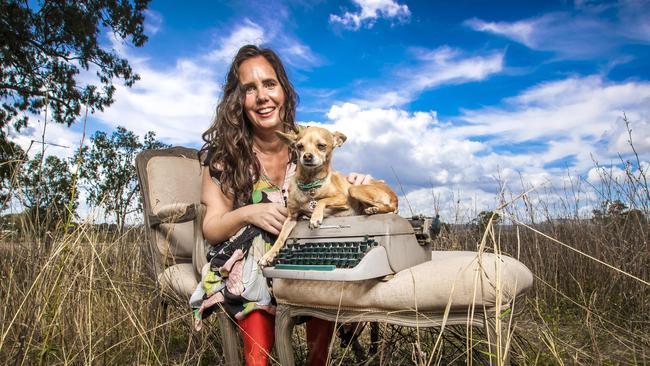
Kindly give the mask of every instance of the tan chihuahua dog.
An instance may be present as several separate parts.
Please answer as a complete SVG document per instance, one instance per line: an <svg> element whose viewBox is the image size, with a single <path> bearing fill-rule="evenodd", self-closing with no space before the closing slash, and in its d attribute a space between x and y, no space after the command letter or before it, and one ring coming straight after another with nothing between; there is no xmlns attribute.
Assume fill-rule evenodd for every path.
<svg viewBox="0 0 650 366"><path fill-rule="evenodd" d="M314 126L306 127L296 135L276 132L281 139L298 153L298 161L296 173L289 185L287 206L288 210L288 216L272 248L260 259L259 264L265 266L269 265L278 253L288 236L295 226L300 215L310 216L310 228L314 229L319 227L322 222L324 216L342 216L358 214L368 214L387 213L396 211L398 202L396 194L382 181L373 180L369 184L357 185L351 185L345 176L331 170L331 161L333 149L339 147L346 141L346 136L339 132L332 133L326 129Z"/></svg>

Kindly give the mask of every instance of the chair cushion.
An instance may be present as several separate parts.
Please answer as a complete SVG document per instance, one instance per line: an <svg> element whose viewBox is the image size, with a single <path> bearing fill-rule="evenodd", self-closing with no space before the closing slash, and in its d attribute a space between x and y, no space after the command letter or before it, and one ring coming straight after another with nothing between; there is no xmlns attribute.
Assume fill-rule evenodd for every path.
<svg viewBox="0 0 650 366"><path fill-rule="evenodd" d="M395 310L416 309L420 311L443 311L450 300L452 309L466 308L473 303L477 306L493 307L497 300L497 282L501 290L500 303L506 303L532 286L532 273L522 263L508 256L498 256L488 253L481 254L480 260L477 252L451 251L434 251L432 255L432 260L399 272L387 280L377 279L351 282L304 280L273 279L273 291L278 303L329 308L338 308L360 310Z"/></svg>
<svg viewBox="0 0 650 366"><path fill-rule="evenodd" d="M194 228L192 222L184 222L186 223L172 224L162 224L153 229L155 234L155 238L158 251L166 261L173 261L181 259L191 259L194 242Z"/></svg>
<svg viewBox="0 0 650 366"><path fill-rule="evenodd" d="M198 276L192 263L181 263L166 268L158 277L158 282L164 294L182 296L188 299L194 291L198 283Z"/></svg>

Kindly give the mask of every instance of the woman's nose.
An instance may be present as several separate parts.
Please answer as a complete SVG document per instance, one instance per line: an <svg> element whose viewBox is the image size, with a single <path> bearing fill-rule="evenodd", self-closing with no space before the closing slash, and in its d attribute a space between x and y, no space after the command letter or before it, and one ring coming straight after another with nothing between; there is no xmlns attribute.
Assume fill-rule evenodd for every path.
<svg viewBox="0 0 650 366"><path fill-rule="evenodd" d="M266 90L264 89L266 88L260 88L258 91L256 100L257 100L258 103L265 102L268 100L268 95Z"/></svg>

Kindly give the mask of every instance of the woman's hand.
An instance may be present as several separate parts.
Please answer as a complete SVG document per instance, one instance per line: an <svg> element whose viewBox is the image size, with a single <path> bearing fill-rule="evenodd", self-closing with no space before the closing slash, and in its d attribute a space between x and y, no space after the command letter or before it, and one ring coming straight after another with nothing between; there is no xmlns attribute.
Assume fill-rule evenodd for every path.
<svg viewBox="0 0 650 366"><path fill-rule="evenodd" d="M246 210L246 222L254 225L274 235L278 235L287 217L288 213L287 208L278 203L259 203L246 206L244 206Z"/></svg>
<svg viewBox="0 0 650 366"><path fill-rule="evenodd" d="M372 178L370 175L352 172L347 177L348 180L351 184L355 185L368 184L371 182Z"/></svg>

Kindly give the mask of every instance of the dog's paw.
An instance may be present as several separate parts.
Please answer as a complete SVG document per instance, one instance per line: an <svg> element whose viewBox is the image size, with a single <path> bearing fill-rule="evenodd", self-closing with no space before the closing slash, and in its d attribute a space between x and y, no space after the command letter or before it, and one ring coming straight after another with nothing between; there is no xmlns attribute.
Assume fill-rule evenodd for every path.
<svg viewBox="0 0 650 366"><path fill-rule="evenodd" d="M365 207L364 213L368 215L373 215L378 213L379 212L379 208L374 206L366 208Z"/></svg>
<svg viewBox="0 0 650 366"><path fill-rule="evenodd" d="M322 222L322 218L320 219L313 217L311 217L309 225L310 229L316 229L320 226Z"/></svg>
<svg viewBox="0 0 650 366"><path fill-rule="evenodd" d="M276 255L276 253L270 251L260 258L258 262L258 266L262 268L265 267L269 266L273 261Z"/></svg>

